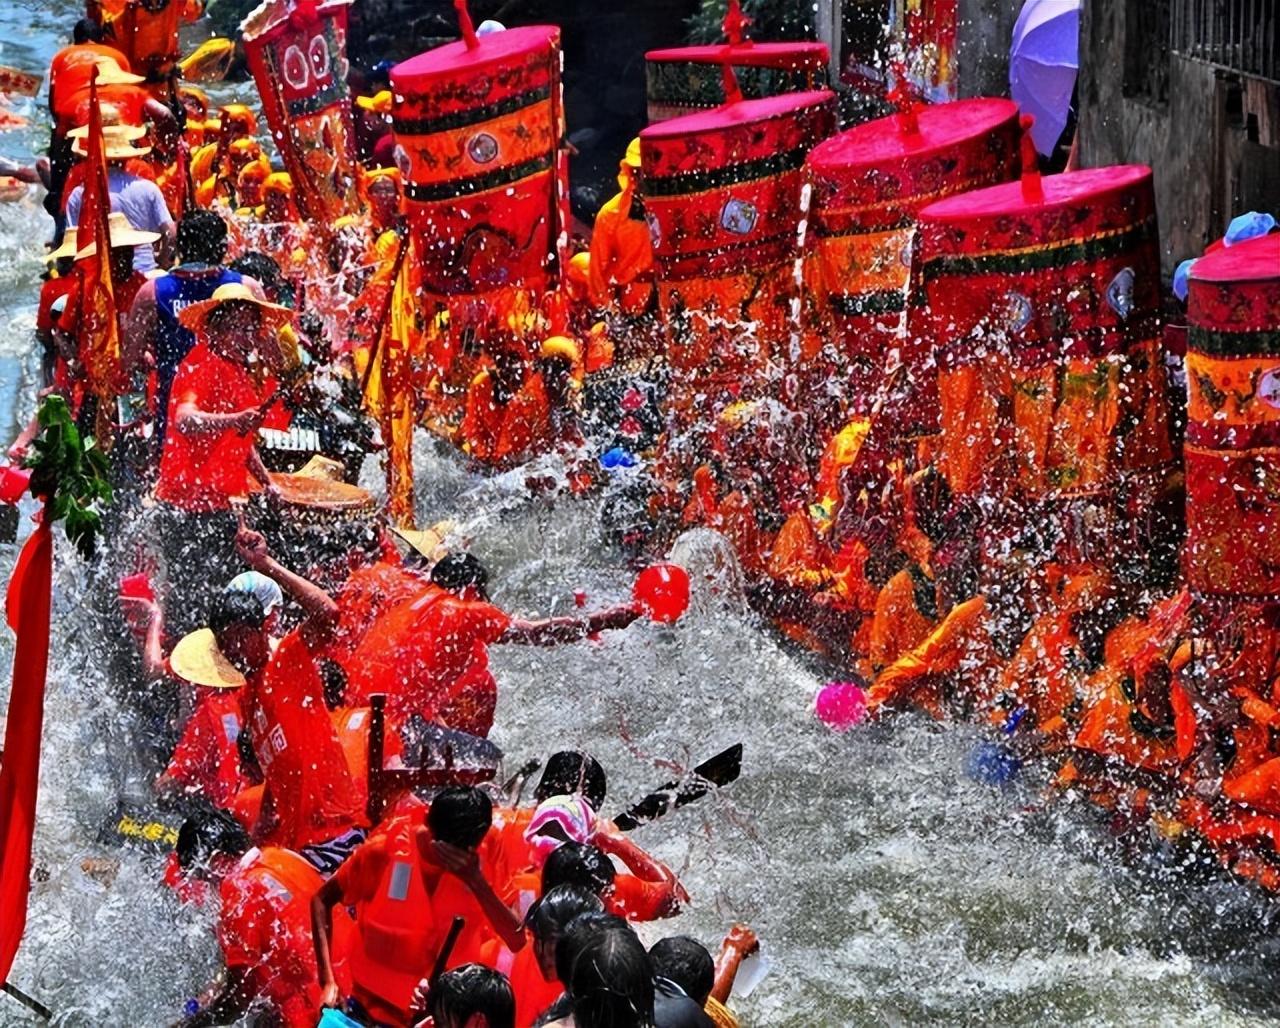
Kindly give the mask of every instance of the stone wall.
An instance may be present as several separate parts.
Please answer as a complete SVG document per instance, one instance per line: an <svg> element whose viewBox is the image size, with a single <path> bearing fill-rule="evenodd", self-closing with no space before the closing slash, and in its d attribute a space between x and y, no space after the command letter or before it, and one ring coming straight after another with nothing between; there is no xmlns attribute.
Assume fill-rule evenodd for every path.
<svg viewBox="0 0 1280 1028"><path fill-rule="evenodd" d="M1163 60L1154 40L1126 39L1132 5L1149 0L1086 0L1081 33L1081 72L1079 84L1081 159L1084 166L1142 162L1154 168L1161 236L1163 270L1167 277L1182 259L1200 254L1206 244L1221 236L1230 218L1248 209L1269 210L1280 215L1280 84L1243 77L1175 53L1169 54L1166 96L1151 97L1124 86L1125 60Z"/></svg>

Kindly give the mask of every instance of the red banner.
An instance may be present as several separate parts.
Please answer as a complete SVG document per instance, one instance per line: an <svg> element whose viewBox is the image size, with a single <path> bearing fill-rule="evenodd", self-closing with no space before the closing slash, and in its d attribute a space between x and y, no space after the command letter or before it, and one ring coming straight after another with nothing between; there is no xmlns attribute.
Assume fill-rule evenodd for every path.
<svg viewBox="0 0 1280 1028"><path fill-rule="evenodd" d="M52 539L47 519L40 524L25 545L12 573L6 601L9 624L17 634L2 764L0 768L0 983L7 978L25 928L37 791L46 675L49 645L52 562Z"/></svg>
<svg viewBox="0 0 1280 1028"><path fill-rule="evenodd" d="M264 4L245 26L243 41L248 62L261 95L264 112L284 164L292 178L298 207L307 219L324 227L339 217L359 211L351 106L347 83L348 63L346 55L347 0L318 3L314 0Z"/></svg>

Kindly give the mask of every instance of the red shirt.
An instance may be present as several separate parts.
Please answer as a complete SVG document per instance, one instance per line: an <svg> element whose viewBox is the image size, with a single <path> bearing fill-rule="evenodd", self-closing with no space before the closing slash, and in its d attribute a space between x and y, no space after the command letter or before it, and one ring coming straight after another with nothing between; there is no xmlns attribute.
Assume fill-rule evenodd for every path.
<svg viewBox="0 0 1280 1028"><path fill-rule="evenodd" d="M249 851L220 887L222 904L217 933L226 966L247 971L251 992L265 1000L290 1028L314 1028L320 1012L320 991L311 929L310 900L323 883L318 873L299 854L276 848Z"/></svg>
<svg viewBox="0 0 1280 1028"><path fill-rule="evenodd" d="M83 262L79 262L73 274L68 276L69 285L67 291L68 301L55 326L63 332L73 336L78 330L83 306L81 299L83 288ZM113 296L117 312L117 320L122 332L134 299L141 288L148 280L145 274L134 270L124 282L118 283L113 280Z"/></svg>
<svg viewBox="0 0 1280 1028"><path fill-rule="evenodd" d="M467 601L436 588L420 596L401 603L385 615L386 623L374 626L355 655L353 685L357 696L380 692L388 693L388 712L399 721L416 712L430 721L477 735L486 735L492 726L497 687L488 667L488 646L502 637L511 624L508 614L485 601Z"/></svg>
<svg viewBox="0 0 1280 1028"><path fill-rule="evenodd" d="M57 319L51 309L53 304L59 297L69 295L75 286L74 276L68 275L63 277L47 279L42 285L38 305L36 320L37 331L48 332L54 328Z"/></svg>
<svg viewBox="0 0 1280 1028"><path fill-rule="evenodd" d="M108 45L93 43L66 46L54 56L49 68L49 92L52 109L59 120L59 131L64 132L69 128L73 105L72 100L79 93L88 88L91 75L97 61L105 57L112 59L126 72L130 71L129 61L122 52Z"/></svg>
<svg viewBox="0 0 1280 1028"><path fill-rule="evenodd" d="M194 791L200 792L219 808L226 808L240 791L250 784L242 772L237 742L243 723L240 689L202 689L200 698L173 753L166 775Z"/></svg>
<svg viewBox="0 0 1280 1028"><path fill-rule="evenodd" d="M247 466L256 437L229 429L216 433L185 435L177 423L176 411L182 403L191 403L204 413L233 413L261 405L274 390L274 381L269 377L259 385L245 367L213 353L204 340L199 340L179 367L174 378L168 413L168 422L156 491L157 498L173 506L190 511L229 510L231 498L247 495L253 484ZM267 418L266 425L273 426L286 417L281 404Z"/></svg>
<svg viewBox="0 0 1280 1028"><path fill-rule="evenodd" d="M330 839L366 820L330 715L324 703L322 683L312 656L298 629L284 637L264 670L250 682L244 702L255 754L263 773L269 803L264 799L264 809L272 810L276 822L269 824L265 842L297 849Z"/></svg>
<svg viewBox="0 0 1280 1028"><path fill-rule="evenodd" d="M384 559L352 572L335 598L340 611L339 626L328 648L328 656L339 663L350 678L353 673L352 658L372 626L391 609L406 600L432 587L425 577Z"/></svg>

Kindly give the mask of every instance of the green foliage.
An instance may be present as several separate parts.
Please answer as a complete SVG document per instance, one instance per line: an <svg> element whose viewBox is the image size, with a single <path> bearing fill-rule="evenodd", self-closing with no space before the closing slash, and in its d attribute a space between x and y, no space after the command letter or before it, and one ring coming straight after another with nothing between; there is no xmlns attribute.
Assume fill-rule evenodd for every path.
<svg viewBox="0 0 1280 1028"><path fill-rule="evenodd" d="M65 399L57 395L46 398L39 408L38 419L41 430L25 463L33 472L30 484L31 495L47 500L46 515L54 521L63 521L67 538L87 560L94 555L97 537L102 533L100 504L109 503L112 499L107 458L91 438L82 439Z"/></svg>
<svg viewBox="0 0 1280 1028"><path fill-rule="evenodd" d="M811 40L815 38L816 29L812 0L742 0L742 10L752 21L745 34L747 38L760 41L795 40ZM727 7L727 0L703 0L699 11L690 17L688 24L690 42L697 44L724 42L722 26Z"/></svg>

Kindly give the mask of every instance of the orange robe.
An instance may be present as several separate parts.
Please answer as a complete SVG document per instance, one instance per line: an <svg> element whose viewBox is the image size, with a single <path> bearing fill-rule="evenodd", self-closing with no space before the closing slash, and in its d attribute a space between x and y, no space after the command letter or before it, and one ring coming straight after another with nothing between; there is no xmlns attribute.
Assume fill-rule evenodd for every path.
<svg viewBox="0 0 1280 1028"><path fill-rule="evenodd" d="M996 658L986 624L987 606L985 596L976 596L955 606L942 621L923 641L901 656L878 676L867 694L868 707L874 709L889 704L914 703L936 716L941 716L939 678L949 677L963 685L963 691L980 697L983 693L982 677L995 667Z"/></svg>

